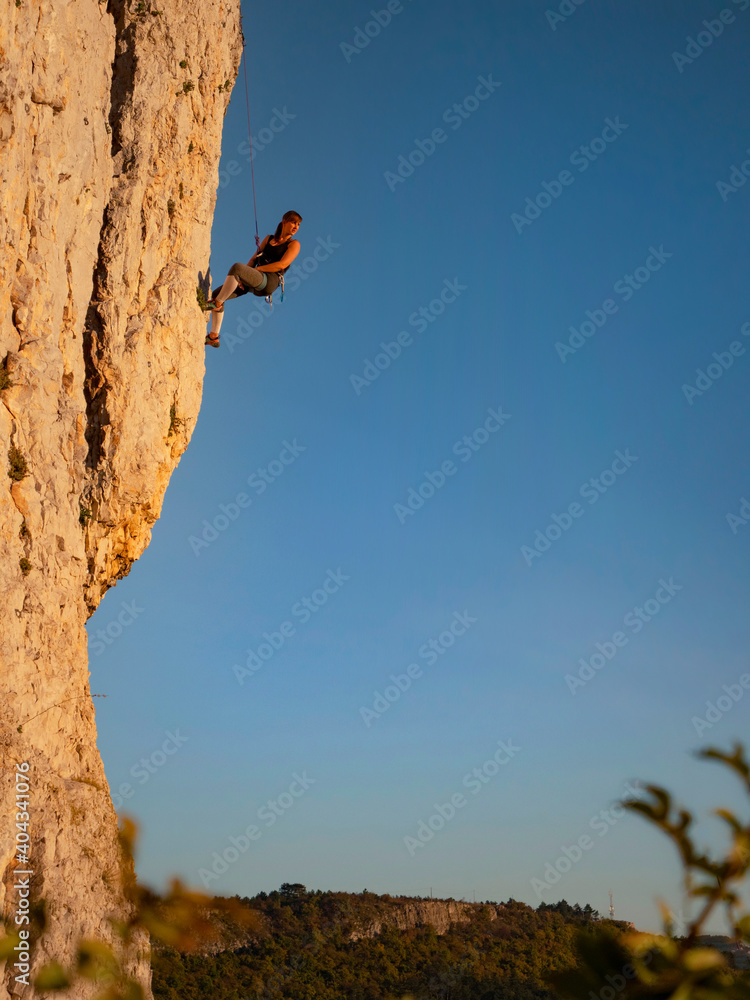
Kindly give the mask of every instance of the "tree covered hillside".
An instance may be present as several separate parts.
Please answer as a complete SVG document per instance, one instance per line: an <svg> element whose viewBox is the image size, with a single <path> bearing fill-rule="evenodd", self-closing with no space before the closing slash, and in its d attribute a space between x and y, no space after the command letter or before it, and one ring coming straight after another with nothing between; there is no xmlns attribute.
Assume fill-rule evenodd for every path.
<svg viewBox="0 0 750 1000"><path fill-rule="evenodd" d="M596 911L565 903L542 904L536 911L521 902L460 904L469 921L455 924L439 936L431 926L413 926L403 930L392 925L404 921L404 912L435 901L361 893L307 892L303 886L286 884L278 891L239 901L252 912L252 930L238 945L237 928L223 927L227 949L212 955L181 955L171 950L160 950L154 957L153 989L156 1000L334 1000L375 1000L410 996L446 1000L540 1000L553 996L542 981L545 972L574 964L573 936L581 927L599 920ZM352 940L378 923L381 932Z"/></svg>

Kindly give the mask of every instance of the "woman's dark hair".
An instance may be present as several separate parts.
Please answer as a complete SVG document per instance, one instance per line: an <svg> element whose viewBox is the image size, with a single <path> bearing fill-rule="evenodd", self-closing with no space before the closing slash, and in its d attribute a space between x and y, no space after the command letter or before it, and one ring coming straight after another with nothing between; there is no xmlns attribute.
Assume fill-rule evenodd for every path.
<svg viewBox="0 0 750 1000"><path fill-rule="evenodd" d="M303 222L300 214L294 211L288 211L283 216L281 221L278 225L273 237L276 241L280 238L282 230L283 222L288 221L295 221L299 223Z"/></svg>

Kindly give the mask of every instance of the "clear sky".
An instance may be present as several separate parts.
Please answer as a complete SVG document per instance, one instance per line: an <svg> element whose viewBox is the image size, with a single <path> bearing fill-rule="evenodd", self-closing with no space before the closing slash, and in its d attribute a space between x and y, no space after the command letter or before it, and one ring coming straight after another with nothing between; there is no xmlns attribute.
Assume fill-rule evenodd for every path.
<svg viewBox="0 0 750 1000"><path fill-rule="evenodd" d="M638 818L607 812L635 778L662 783L699 810L740 803L734 784L690 752L747 735L750 704L750 526L747 401L750 376L749 208L749 82L750 0L567 1L508 0L286 3L244 6L261 236L273 231L284 210L302 213L300 269L269 316L249 296L226 307L221 350L209 350L202 411L190 446L172 479L150 548L90 621L91 670L102 753L117 807L141 823L139 874L156 885L175 873L218 894L249 894L297 881L314 888L478 898L589 902L603 913L612 888L618 917L655 927L657 894L679 905L678 870L668 846ZM227 112L211 262L215 281L255 248L242 74Z"/></svg>

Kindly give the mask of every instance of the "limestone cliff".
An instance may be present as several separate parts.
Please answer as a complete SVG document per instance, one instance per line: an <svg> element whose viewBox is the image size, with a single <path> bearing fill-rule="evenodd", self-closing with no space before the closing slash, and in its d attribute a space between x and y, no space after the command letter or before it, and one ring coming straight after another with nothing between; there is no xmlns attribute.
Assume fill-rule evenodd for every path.
<svg viewBox="0 0 750 1000"><path fill-rule="evenodd" d="M351 940L375 936L388 927L404 931L431 925L438 935L446 934L454 924L467 923L480 911L486 912L490 920L497 919L497 905L473 904L452 900L403 900L395 899L387 906L379 905L377 914L349 934Z"/></svg>
<svg viewBox="0 0 750 1000"><path fill-rule="evenodd" d="M389 927L403 932L431 926L437 935L447 934L455 924L467 924L480 918L491 923L501 917L506 908L504 904L490 903L470 903L448 899L425 899L367 894L363 896L341 893L333 894L340 904L340 909L332 911L317 930L322 936L318 941L325 939L326 934L339 931L350 941L375 937ZM202 944L199 950L200 955L214 955L224 952L240 951L277 932L272 922L256 909L250 909L256 919L247 926L240 926L226 921L223 914L216 912L211 915L216 931L216 939Z"/></svg>
<svg viewBox="0 0 750 1000"><path fill-rule="evenodd" d="M241 56L238 0L0 0L0 543L0 903L12 922L19 906L15 776L17 765L29 764L31 902L47 901L48 929L31 947L32 970L51 957L67 961L79 937L108 935L107 917L122 911L122 865L116 837L116 820L96 743L95 713L89 690L85 622L109 587L126 574L147 545L170 475L187 445L198 416L204 370L203 321L194 296L199 274L207 269L223 119ZM9 962L0 983L0 996L29 995ZM148 987L146 944L133 969Z"/></svg>

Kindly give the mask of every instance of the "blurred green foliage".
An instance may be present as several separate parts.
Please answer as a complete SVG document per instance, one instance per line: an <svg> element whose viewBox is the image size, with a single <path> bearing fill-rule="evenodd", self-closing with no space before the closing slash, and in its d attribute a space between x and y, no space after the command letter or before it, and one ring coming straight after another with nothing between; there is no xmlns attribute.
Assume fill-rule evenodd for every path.
<svg viewBox="0 0 750 1000"><path fill-rule="evenodd" d="M646 786L651 801L629 801L622 805L645 818L670 839L677 850L683 870L686 905L696 910L680 937L672 911L662 903L664 929L661 935L630 931L614 934L611 927L598 927L576 937L576 967L547 976L549 984L566 1000L621 1000L644 997L663 1000L750 1000L750 979L747 973L735 969L730 955L710 946L704 935L707 922L718 911L723 911L730 936L739 944L750 944L750 916L738 914L740 884L747 878L750 861L750 822L743 823L735 814L721 807L713 813L724 823L729 837L725 856L714 859L696 845L692 835L694 817L689 811L675 805L669 792L655 784ZM730 754L712 747L701 751L696 756L725 766L737 779L750 800L750 769L742 746L737 744Z"/></svg>

